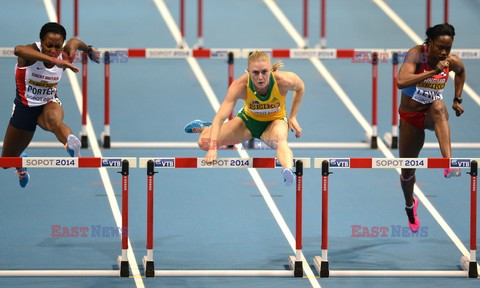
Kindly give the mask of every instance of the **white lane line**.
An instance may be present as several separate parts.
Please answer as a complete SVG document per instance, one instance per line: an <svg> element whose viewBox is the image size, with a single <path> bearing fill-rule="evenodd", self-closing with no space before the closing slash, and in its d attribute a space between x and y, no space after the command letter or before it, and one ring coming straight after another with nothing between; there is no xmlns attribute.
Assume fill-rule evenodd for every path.
<svg viewBox="0 0 480 288"><path fill-rule="evenodd" d="M118 203L115 196L112 184L106 169L104 168L98 168L107 196L117 227L122 227L122 218ZM132 249L131 241L131 237L129 237L127 255L130 266L136 286L136 287L143 288L145 287L143 283L136 259ZM82 92L78 81L74 72L68 69L66 69L67 75L72 87L72 89L80 114L82 114ZM102 155L98 143L95 132L91 123L90 117L87 113L87 135L95 158L96 157L102 157ZM44 5L50 21L55 22L57 18L53 4L51 0L44 0Z"/></svg>
<svg viewBox="0 0 480 288"><path fill-rule="evenodd" d="M278 209L257 170L253 168L249 168L248 171L256 184L266 203L294 252L296 251L295 244L295 239L279 210ZM216 111L218 111L220 104L217 97L197 61L195 58L191 57L186 59L204 91L212 107ZM153 0L159 11L165 20L170 31L176 41L181 38L179 30L163 0ZM313 287L320 287L302 252L301 258L302 256L303 267L308 278L312 284ZM247 152L240 149L237 150L242 158L250 158ZM185 43L184 47L188 50L188 45Z"/></svg>
<svg viewBox="0 0 480 288"><path fill-rule="evenodd" d="M416 44L420 44L423 43L423 39L420 38L401 18L382 0L372 0L387 16L391 18L391 19L401 30L405 32L410 39ZM480 106L480 97L466 82L464 85L464 92L468 95ZM451 79L454 79L454 74L452 71L449 75Z"/></svg>
<svg viewBox="0 0 480 288"><path fill-rule="evenodd" d="M415 193L427 209L454 243L464 256L469 257L469 252L440 214L426 197L419 187L415 184ZM348 97L341 87L332 76L328 70L323 66L317 66L322 63L316 58L311 58L312 63L317 69L337 95L343 102L343 98ZM371 130L371 127L351 101L348 101L349 105L347 107L367 133ZM380 138L378 138L378 147L387 158L395 158L392 153ZM299 38L294 36L299 33L294 29L289 29L290 25L283 25L289 34L293 34L292 38L294 39ZM277 6L273 0L264 0L268 7ZM278 9L274 9L275 13L283 13ZM396 170L400 175L400 168ZM298 41L297 44L301 44Z"/></svg>

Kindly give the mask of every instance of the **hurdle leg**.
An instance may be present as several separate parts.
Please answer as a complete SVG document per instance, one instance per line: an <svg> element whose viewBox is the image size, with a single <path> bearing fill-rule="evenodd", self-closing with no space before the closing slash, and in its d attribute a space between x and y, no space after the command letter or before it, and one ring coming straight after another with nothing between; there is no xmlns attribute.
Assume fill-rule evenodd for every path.
<svg viewBox="0 0 480 288"><path fill-rule="evenodd" d="M301 258L302 252L302 212L303 176L303 163L301 160L297 160L295 164L296 168L296 222L296 251L295 256L289 256L289 263L290 269L294 270L294 277L303 277L304 272Z"/></svg>
<svg viewBox="0 0 480 288"><path fill-rule="evenodd" d="M88 58L87 53L82 52L82 94L83 98L82 105L82 129L80 133L81 143L81 148L88 148L88 138L86 128L87 124L88 106Z"/></svg>
<svg viewBox="0 0 480 288"><path fill-rule="evenodd" d="M396 86L396 84L398 76L398 64L399 62L398 57L398 53L395 52L394 54L393 52L392 67L393 80L392 89L392 131L390 147L393 149L398 149L398 115L397 111L398 93L398 89Z"/></svg>
<svg viewBox="0 0 480 288"><path fill-rule="evenodd" d="M153 255L153 223L154 195L153 191L154 183L154 174L156 173L154 170L154 163L151 159L147 163L147 242L146 246L147 250L147 255L142 258L144 273L145 277L155 277L155 273Z"/></svg>
<svg viewBox="0 0 480 288"><path fill-rule="evenodd" d="M478 273L476 257L476 240L477 210L477 184L478 164L475 160L471 162L471 172L470 170L471 181L470 218L470 257L462 256L460 260L461 267L466 271L468 271L468 278L478 278Z"/></svg>
<svg viewBox="0 0 480 288"><path fill-rule="evenodd" d="M370 149L376 149L378 148L377 137L377 114L378 84L378 54L379 53L375 52L372 55L372 132L370 141L371 145Z"/></svg>
<svg viewBox="0 0 480 288"><path fill-rule="evenodd" d="M103 148L111 148L110 131L110 54L107 50L104 57L104 131L101 135L102 142L103 144Z"/></svg>
<svg viewBox="0 0 480 288"><path fill-rule="evenodd" d="M328 247L328 177L331 172L329 172L329 164L327 160L322 161L322 225L322 237L321 252L321 256L315 256L313 260L316 269L320 277L329 277Z"/></svg>
<svg viewBox="0 0 480 288"><path fill-rule="evenodd" d="M128 245L128 184L129 168L129 164L128 160L122 160L122 171L118 173L122 173L122 225L121 229L122 233L122 255L118 256L117 260L120 273L120 277L129 277L129 264L127 255Z"/></svg>

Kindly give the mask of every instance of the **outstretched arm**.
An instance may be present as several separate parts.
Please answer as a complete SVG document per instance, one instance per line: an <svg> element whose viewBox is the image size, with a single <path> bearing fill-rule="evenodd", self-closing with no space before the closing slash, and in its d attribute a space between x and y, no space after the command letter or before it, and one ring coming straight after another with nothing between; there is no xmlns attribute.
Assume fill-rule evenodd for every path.
<svg viewBox="0 0 480 288"><path fill-rule="evenodd" d="M210 163L211 162L216 159L217 154L217 150L219 146L218 140L221 129L224 122L232 112L236 104L237 100L241 98L246 88L244 79L243 75L242 77L234 81L229 88L226 96L215 116L210 127L210 139L207 140L209 144L209 148L206 157L206 161Z"/></svg>
<svg viewBox="0 0 480 288"><path fill-rule="evenodd" d="M88 57L93 61L97 63L99 63L99 53L92 47L87 45L87 44L80 40L76 38L71 38L66 44L64 48L64 51L72 63L75 58L75 54L77 50L79 50L83 52L88 53Z"/></svg>
<svg viewBox="0 0 480 288"><path fill-rule="evenodd" d="M37 61L41 61L48 64L53 64L59 67L64 69L68 68L75 72L79 72L79 69L66 60L62 60L52 56L43 53L38 50L35 44L30 44L28 45L19 45L14 48L14 53L18 58L18 63L19 67L22 67L31 65Z"/></svg>

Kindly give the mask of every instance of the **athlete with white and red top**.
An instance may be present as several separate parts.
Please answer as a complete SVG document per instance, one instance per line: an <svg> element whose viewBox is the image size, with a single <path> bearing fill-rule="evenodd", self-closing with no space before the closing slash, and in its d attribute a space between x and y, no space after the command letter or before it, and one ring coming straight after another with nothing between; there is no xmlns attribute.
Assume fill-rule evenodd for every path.
<svg viewBox="0 0 480 288"><path fill-rule="evenodd" d="M95 50L76 38L72 38L64 45L66 34L65 28L57 23L50 22L44 25L40 32L40 41L32 44L16 46L14 52L18 58L15 71L16 93L11 118L5 134L2 153L2 157L11 157L26 156L24 151L32 140L37 125L43 129L54 133L58 140L65 145L68 153L73 157L79 157L81 143L72 133L71 129L63 122L64 113L60 101L57 96L57 84L61 79L63 71L68 68L75 72L80 70L72 64L77 49L88 53L90 59L98 63L99 59ZM28 183L29 175L24 168L16 170L22 187Z"/></svg>
<svg viewBox="0 0 480 288"><path fill-rule="evenodd" d="M400 158L417 158L424 144L425 138L425 129L434 130L439 144L441 153L443 158L451 158L450 128L448 122L448 113L442 94L447 81L449 72L453 71L455 75L454 82L455 88L452 108L458 118L464 111L461 105L463 88L466 77L465 66L457 55L450 55L455 33L454 27L446 23L428 28L426 32L427 38L423 45L418 45L410 49L400 70L397 82L397 87L403 90L399 109L400 121L399 154ZM413 196L415 180L415 169L402 169L400 180L406 203L406 210L409 221L409 225L412 232L417 232L421 226L417 213L418 199ZM460 176L460 169L447 169L444 170L444 177Z"/></svg>

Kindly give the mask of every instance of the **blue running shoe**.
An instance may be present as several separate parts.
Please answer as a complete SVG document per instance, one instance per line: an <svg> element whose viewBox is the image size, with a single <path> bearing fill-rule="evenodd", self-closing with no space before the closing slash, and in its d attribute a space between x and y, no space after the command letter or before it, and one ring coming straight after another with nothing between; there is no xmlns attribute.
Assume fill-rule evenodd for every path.
<svg viewBox="0 0 480 288"><path fill-rule="evenodd" d="M75 135L71 134L67 136L67 142L65 145L65 147L67 151L71 157L81 157L80 153L81 143L80 141Z"/></svg>
<svg viewBox="0 0 480 288"><path fill-rule="evenodd" d="M203 129L207 128L207 127L211 126L212 123L210 122L205 122L201 120L193 120L184 127L186 133L201 133Z"/></svg>
<svg viewBox="0 0 480 288"><path fill-rule="evenodd" d="M27 168L17 168L15 172L19 178L19 183L22 188L25 188L28 183L30 176L28 172L27 173ZM24 152L22 152L20 156L23 157L27 157L27 154Z"/></svg>
<svg viewBox="0 0 480 288"><path fill-rule="evenodd" d="M291 186L293 184L294 178L294 174L291 168L286 168L282 170L282 175L285 186Z"/></svg>

